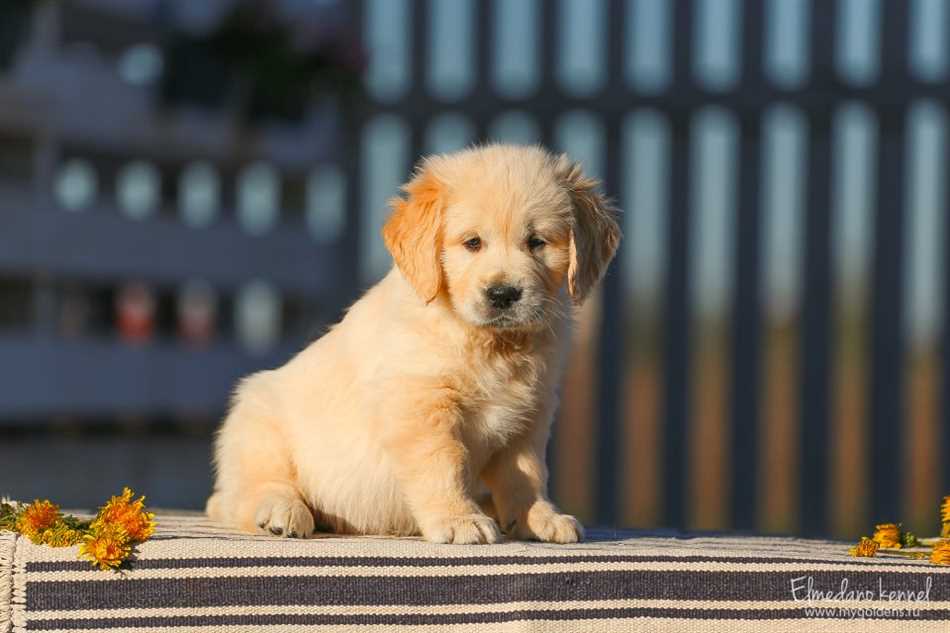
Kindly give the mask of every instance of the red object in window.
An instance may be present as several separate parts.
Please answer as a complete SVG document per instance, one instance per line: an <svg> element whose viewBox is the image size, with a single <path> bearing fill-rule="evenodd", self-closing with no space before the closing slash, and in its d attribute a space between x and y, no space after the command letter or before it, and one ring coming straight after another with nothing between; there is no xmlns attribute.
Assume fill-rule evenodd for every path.
<svg viewBox="0 0 950 633"><path fill-rule="evenodd" d="M116 302L118 331L121 338L127 342L140 343L150 340L154 336L155 322L155 301L152 291L143 283L130 283L120 289Z"/></svg>

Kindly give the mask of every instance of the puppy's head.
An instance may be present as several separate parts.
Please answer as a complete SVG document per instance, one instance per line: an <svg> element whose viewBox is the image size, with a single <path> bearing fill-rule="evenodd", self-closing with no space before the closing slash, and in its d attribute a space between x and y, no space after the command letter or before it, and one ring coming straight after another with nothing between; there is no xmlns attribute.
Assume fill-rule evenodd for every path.
<svg viewBox="0 0 950 633"><path fill-rule="evenodd" d="M425 159L412 180L404 187L405 196L392 200L392 213L383 230L384 240L400 271L426 303L444 295L461 318L478 327L509 329L536 329L544 327L558 309L557 295L565 285L575 304L580 304L601 277L617 248L621 235L610 206L598 190L596 181L584 176L579 166L563 156L554 157L538 147L492 145Z"/></svg>

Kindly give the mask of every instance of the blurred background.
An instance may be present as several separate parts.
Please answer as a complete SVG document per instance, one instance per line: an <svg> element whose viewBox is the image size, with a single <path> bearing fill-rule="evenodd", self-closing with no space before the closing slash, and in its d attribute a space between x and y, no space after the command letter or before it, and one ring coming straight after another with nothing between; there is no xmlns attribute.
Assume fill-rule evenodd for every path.
<svg viewBox="0 0 950 633"><path fill-rule="evenodd" d="M916 533L936 533L938 498L950 489L950 329L948 325L950 230L946 209L949 3L942 0L140 0L8 0L0 4L0 491L18 498L50 497L67 506L90 506L129 484L157 506L201 508L210 486L210 442L236 378L281 363L319 334L391 265L378 233L391 198L419 156L487 140L545 144L582 161L623 209L624 244L600 291L581 314L550 452L553 497L589 524L853 536L868 532L875 520L901 520Z"/></svg>

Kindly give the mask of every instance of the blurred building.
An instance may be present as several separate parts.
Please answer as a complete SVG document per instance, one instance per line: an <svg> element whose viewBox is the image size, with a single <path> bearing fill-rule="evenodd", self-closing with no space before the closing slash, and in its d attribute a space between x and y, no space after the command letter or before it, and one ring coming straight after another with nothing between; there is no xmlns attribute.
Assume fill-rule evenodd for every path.
<svg viewBox="0 0 950 633"><path fill-rule="evenodd" d="M355 224L346 212L344 109L337 86L315 88L297 110L255 100L254 72L226 48L230 37L257 37L264 42L255 55L291 47L295 60L320 66L316 78L353 75L346 54L358 59L358 44L348 39L348 15L337 6L159 1L113 2L91 1L3 3L0 73L0 431L1 490L25 497L59 489L66 503L89 503L126 480L151 493L157 503L198 506L210 482L208 439L238 378L251 371L280 364L334 319L356 290ZM35 467L52 455L62 470ZM259 20L249 27L246 13Z"/></svg>

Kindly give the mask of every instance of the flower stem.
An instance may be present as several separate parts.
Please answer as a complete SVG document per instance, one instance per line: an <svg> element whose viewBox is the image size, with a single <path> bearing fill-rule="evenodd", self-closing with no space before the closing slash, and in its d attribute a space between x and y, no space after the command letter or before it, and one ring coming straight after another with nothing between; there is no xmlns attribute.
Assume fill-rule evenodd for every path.
<svg viewBox="0 0 950 633"><path fill-rule="evenodd" d="M926 552L914 552L893 548L880 548L879 552L882 554L889 554L904 557L906 558L920 560L927 559L930 555Z"/></svg>

